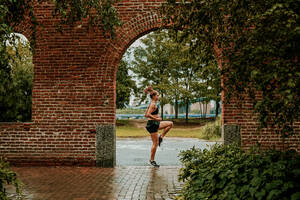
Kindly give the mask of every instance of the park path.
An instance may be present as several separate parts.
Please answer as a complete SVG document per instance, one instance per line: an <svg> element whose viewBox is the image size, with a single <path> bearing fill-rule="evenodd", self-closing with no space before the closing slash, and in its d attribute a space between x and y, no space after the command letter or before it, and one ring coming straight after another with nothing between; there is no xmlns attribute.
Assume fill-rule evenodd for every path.
<svg viewBox="0 0 300 200"><path fill-rule="evenodd" d="M146 137L144 138L133 138L117 139L116 146L116 150L117 166L145 166L149 165L150 151L152 144L151 137ZM216 142L211 142L194 138L182 138L166 137L163 142L161 146L157 148L156 156L156 160L160 165L165 166L180 166L180 163L178 155L181 151L189 149L194 146L201 149L208 148Z"/></svg>
<svg viewBox="0 0 300 200"><path fill-rule="evenodd" d="M148 165L149 149L151 146L151 142L149 138L144 138L140 139L117 139L117 167L113 168L79 167L12 167L12 170L16 172L19 178L24 184L24 199L27 200L167 200L174 199L176 195L182 186L182 182L178 182L178 174L180 166L177 154L180 150L188 149L193 146L201 148L205 148L214 143L193 139L167 138L161 148L158 149L157 156L157 160L161 165L160 169ZM15 199L15 195L13 191L13 187L8 187L8 192L13 199ZM130 164L135 166L129 166Z"/></svg>
<svg viewBox="0 0 300 200"><path fill-rule="evenodd" d="M11 169L16 172L20 180L25 184L24 189L24 199L27 200L162 200L173 199L180 189L182 183L179 182L177 177L179 168L178 166L163 166L159 168L156 168L148 166L125 166L127 167L107 168L83 167L24 167L20 168L14 167ZM11 197L14 197L13 188L8 188Z"/></svg>

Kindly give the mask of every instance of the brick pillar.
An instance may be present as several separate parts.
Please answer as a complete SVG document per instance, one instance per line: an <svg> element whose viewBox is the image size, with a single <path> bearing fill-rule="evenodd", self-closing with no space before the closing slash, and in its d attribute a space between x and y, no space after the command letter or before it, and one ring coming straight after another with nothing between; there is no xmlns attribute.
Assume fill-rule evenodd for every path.
<svg viewBox="0 0 300 200"><path fill-rule="evenodd" d="M99 167L115 167L116 163L116 129L114 124L110 124L108 125L98 125L96 128L96 166Z"/></svg>

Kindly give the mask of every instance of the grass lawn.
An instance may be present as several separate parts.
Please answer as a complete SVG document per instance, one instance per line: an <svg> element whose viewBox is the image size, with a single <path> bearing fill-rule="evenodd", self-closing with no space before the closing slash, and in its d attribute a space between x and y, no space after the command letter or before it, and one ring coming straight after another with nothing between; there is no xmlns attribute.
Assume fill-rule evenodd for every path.
<svg viewBox="0 0 300 200"><path fill-rule="evenodd" d="M204 128L209 125L209 126L213 126L215 124L219 122L220 121L216 121L216 122L212 119L199 120L195 119L191 120L187 125L184 120L185 119L179 119L173 120L175 119L171 120L174 122L174 127L168 132L167 136L170 137L179 137L196 138L215 141L220 139L220 137L214 134L207 134L206 130L208 129ZM145 126L147 122L146 120L117 120L117 124L116 133L117 137L149 137L149 134L145 128ZM162 130L160 130L159 133L162 133Z"/></svg>

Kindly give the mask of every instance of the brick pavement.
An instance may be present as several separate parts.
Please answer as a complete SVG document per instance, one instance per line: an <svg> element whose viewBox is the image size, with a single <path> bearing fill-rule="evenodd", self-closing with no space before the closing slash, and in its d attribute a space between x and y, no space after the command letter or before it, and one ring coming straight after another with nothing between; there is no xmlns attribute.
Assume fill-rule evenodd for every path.
<svg viewBox="0 0 300 200"><path fill-rule="evenodd" d="M107 168L81 167L12 167L12 170L16 172L20 180L24 183L24 187L23 191L25 200L112 200L116 199L121 200L155 200L174 199L178 190L180 190L182 183L178 182L177 176L179 170L179 166L162 166L159 168L154 168L150 166L139 166L127 167ZM11 186L8 190L13 198L14 195Z"/></svg>

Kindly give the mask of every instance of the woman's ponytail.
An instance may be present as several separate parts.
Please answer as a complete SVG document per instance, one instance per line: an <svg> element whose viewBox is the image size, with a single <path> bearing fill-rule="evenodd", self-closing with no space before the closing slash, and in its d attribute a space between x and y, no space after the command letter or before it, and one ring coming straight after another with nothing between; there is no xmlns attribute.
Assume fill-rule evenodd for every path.
<svg viewBox="0 0 300 200"><path fill-rule="evenodd" d="M158 94L157 91L153 90L152 86L148 86L148 87L144 89L144 91L147 95L148 92L150 95L151 100L153 97L154 96Z"/></svg>
<svg viewBox="0 0 300 200"><path fill-rule="evenodd" d="M154 91L152 87L153 86L149 86L143 90L145 91L143 92L151 94L151 92L153 92Z"/></svg>

